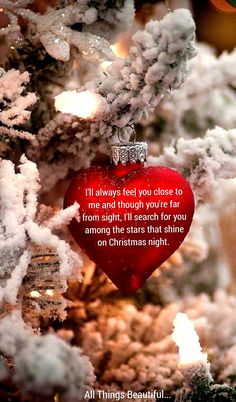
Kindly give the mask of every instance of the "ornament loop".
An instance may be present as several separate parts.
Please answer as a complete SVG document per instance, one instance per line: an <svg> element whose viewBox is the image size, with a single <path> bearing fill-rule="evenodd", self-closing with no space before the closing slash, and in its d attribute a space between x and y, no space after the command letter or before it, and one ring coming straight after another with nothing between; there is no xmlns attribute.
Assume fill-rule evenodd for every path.
<svg viewBox="0 0 236 402"><path fill-rule="evenodd" d="M111 152L110 157L111 157L111 161L116 165L119 163L125 165L128 163L145 162L147 157L147 152L148 148L147 143L143 142L136 142L132 143L116 143L111 145L110 148Z"/></svg>
<svg viewBox="0 0 236 402"><path fill-rule="evenodd" d="M133 144L134 143L136 142L136 131L134 125L135 124L130 124L126 127L129 127L131 130L131 137L130 142L131 140ZM123 129L117 128L117 136L120 143L127 143L127 141L123 139L123 135L124 133Z"/></svg>
<svg viewBox="0 0 236 402"><path fill-rule="evenodd" d="M118 141L119 139L120 143L126 143L126 140L124 140L122 135L123 133L123 131L122 130L118 128L117 131Z"/></svg>
<svg viewBox="0 0 236 402"><path fill-rule="evenodd" d="M127 127L129 127L131 131L130 138L130 142L131 140L133 144L134 143L136 142L136 131L134 125L135 124L128 124ZM120 143L124 143L127 144L127 140L126 140L123 138L124 130L120 128L116 128L116 131L118 139Z"/></svg>

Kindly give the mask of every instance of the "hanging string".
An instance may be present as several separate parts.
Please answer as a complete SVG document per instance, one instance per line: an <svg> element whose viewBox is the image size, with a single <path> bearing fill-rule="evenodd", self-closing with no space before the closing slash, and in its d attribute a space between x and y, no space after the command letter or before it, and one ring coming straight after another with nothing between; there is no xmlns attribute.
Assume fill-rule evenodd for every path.
<svg viewBox="0 0 236 402"><path fill-rule="evenodd" d="M173 11L171 9L171 0L165 0L165 4L168 12L169 12Z"/></svg>
<svg viewBox="0 0 236 402"><path fill-rule="evenodd" d="M126 143L126 141L123 136L124 136L124 133L122 129L118 128L117 129L117 133L118 139L120 143Z"/></svg>
<svg viewBox="0 0 236 402"><path fill-rule="evenodd" d="M132 130L132 135L131 133L130 142L131 140L134 144L136 141L136 131L134 125L135 124L130 124L129 126Z"/></svg>

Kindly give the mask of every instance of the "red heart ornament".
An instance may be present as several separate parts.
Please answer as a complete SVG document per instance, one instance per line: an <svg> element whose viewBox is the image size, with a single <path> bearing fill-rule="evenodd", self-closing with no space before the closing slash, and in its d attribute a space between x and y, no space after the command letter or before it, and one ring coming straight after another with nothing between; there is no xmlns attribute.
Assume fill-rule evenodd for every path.
<svg viewBox="0 0 236 402"><path fill-rule="evenodd" d="M164 167L146 167L141 163L129 164L125 166L121 165L108 167L92 167L79 173L69 187L65 195L64 207L71 205L76 201L80 204L80 221L73 219L69 225L70 231L80 247L107 275L118 288L125 294L135 292L153 272L166 260L170 257L183 241L189 230L194 212L194 200L192 190L184 178L174 170Z"/></svg>

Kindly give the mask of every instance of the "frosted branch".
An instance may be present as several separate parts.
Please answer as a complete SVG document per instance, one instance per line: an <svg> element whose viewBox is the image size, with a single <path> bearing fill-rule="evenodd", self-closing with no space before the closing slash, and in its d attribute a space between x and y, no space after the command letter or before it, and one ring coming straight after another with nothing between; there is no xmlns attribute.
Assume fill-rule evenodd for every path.
<svg viewBox="0 0 236 402"><path fill-rule="evenodd" d="M93 0L93 6L89 8L87 14L89 18L88 21L90 21L90 15L95 11L97 14L97 19L92 23L83 26L84 31L88 31L91 33L105 37L108 40L113 42L120 32L124 32L129 29L133 21L135 12L134 7L134 0L113 0L111 3L110 0Z"/></svg>
<svg viewBox="0 0 236 402"><path fill-rule="evenodd" d="M175 169L184 175L190 183L195 192L197 200L206 200L211 199L218 179L227 179L236 177L236 129L229 130L225 130L219 127L212 130L208 130L204 138L200 138L188 140L181 138L176 141L172 146L165 148L162 155L158 157L149 157L148 162L153 165L163 165Z"/></svg>
<svg viewBox="0 0 236 402"><path fill-rule="evenodd" d="M0 68L0 102L2 106L0 110L0 123L3 127L0 126L0 133L6 135L13 137L18 137L24 139L33 140L34 136L31 134L17 130L13 128L16 125L20 125L26 122L30 117L31 112L27 109L35 103L37 99L35 93L30 93L23 95L26 85L29 81L29 76L28 72L21 73L17 70L13 70L6 71Z"/></svg>
<svg viewBox="0 0 236 402"><path fill-rule="evenodd" d="M224 76L224 81L236 88L236 76L235 71L236 53L236 49L235 49L230 53L224 52L219 58L219 64L222 72L223 78Z"/></svg>
<svg viewBox="0 0 236 402"><path fill-rule="evenodd" d="M18 291L27 272L27 269L30 262L31 256L29 252L25 250L21 256L20 255L19 262L12 273L11 277L7 280L6 285L4 289L5 297L4 299L6 303L12 304L16 304L17 301Z"/></svg>
<svg viewBox="0 0 236 402"><path fill-rule="evenodd" d="M82 354L81 348L72 347L62 340L53 335L46 335L39 337L32 337L19 352L15 359L16 371L14 379L22 388L26 392L43 394L49 396L54 394L56 390L60 390L60 394L64 401L81 401L84 397L86 391L90 389L95 379L92 365L88 357Z"/></svg>
<svg viewBox="0 0 236 402"><path fill-rule="evenodd" d="M30 221L28 225L26 225L26 229L29 236L32 241L37 244L41 244L42 246L49 247L55 250L60 260L60 272L62 279L73 276L73 268L75 268L75 273L82 264L80 257L76 253L71 250L69 245L64 241L60 239L52 233L50 229L46 227L41 227L37 225L37 223ZM80 276L78 276L78 280L82 280Z"/></svg>
<svg viewBox="0 0 236 402"><path fill-rule="evenodd" d="M78 203L74 203L73 205L67 208L56 213L52 218L48 220L47 225L48 228L52 230L57 228L61 226L64 224L68 225L71 220L77 215L79 206Z"/></svg>
<svg viewBox="0 0 236 402"><path fill-rule="evenodd" d="M0 320L0 349L2 353L7 356L13 357L16 353L18 348L20 349L27 339L33 335L32 329L26 325L21 316L21 312L19 310L15 310L7 316Z"/></svg>
<svg viewBox="0 0 236 402"><path fill-rule="evenodd" d="M13 139L18 138L20 138L24 140L32 141L35 139L34 135L31 134L25 131L21 130L17 130L13 128L4 127L0 127L0 136L5 136L9 137Z"/></svg>
<svg viewBox="0 0 236 402"><path fill-rule="evenodd" d="M236 71L235 73L236 53L235 49L232 53L224 53L218 57L215 56L212 49L201 44L197 46L198 54L190 63L190 73L182 87L168 98L162 103L157 115L154 118L158 120L159 115L166 123L163 132L163 139L168 138L172 135L180 137L200 136L204 135L207 129L215 127L216 125L226 129L236 128L236 117L235 113L236 103L235 91L236 87Z"/></svg>
<svg viewBox="0 0 236 402"><path fill-rule="evenodd" d="M98 148L97 140L89 136L90 130L90 122L86 120L80 120L71 115L60 113L38 132L36 145L28 147L26 152L28 157L32 160L36 161L39 169L42 183L42 190L47 191L53 187L57 181L65 177L70 169L78 170L83 167L88 167ZM57 158L55 158L55 150L57 150ZM99 135L98 131L95 135Z"/></svg>
<svg viewBox="0 0 236 402"><path fill-rule="evenodd" d="M96 123L92 124L91 129L93 136L95 130L106 136L111 135L111 131L105 126L124 127L135 122L139 121L142 116L151 111L158 105L165 92L176 89L183 83L186 78L187 72L187 62L196 54L193 45L195 25L189 10L179 9L165 16L163 20L159 21L150 21L146 26L144 31L135 33L133 37L134 46L130 49L130 55L128 59L114 61L103 79L95 83L87 83L87 87L106 99L109 110L104 105L104 111L100 110L94 120L104 121L99 125Z"/></svg>
<svg viewBox="0 0 236 402"><path fill-rule="evenodd" d="M42 44L50 55L58 60L65 62L70 60L70 49L72 45L77 48L84 58L94 62L105 60L113 60L114 56L109 46L109 42L105 38L111 39L115 37L120 30L126 30L132 22L134 15L134 11L133 0L118 0L110 6L108 0L100 1L94 1L92 6L90 6L91 1L76 2L73 4L63 8L55 10L50 9L43 15L37 14L26 8L27 2L12 2L7 0L3 0L2 6L12 22L7 29L4 29L3 34L20 30L16 16L20 16L34 24L37 33ZM82 24L82 33L70 28L77 23Z"/></svg>
<svg viewBox="0 0 236 402"><path fill-rule="evenodd" d="M16 303L17 295L22 283L23 278L27 273L32 254L32 250L31 243L43 247L50 247L58 255L59 261L59 272L61 281L64 287L65 280L68 276L75 275L80 279L78 270L82 263L80 257L70 249L69 245L52 233L53 221L55 226L66 223L76 214L79 206L74 206L58 214L51 222L51 228L47 227L44 222L40 224L37 221L37 193L40 188L38 171L36 165L28 160L25 156L22 156L19 168L20 173L16 173L12 161L4 160L0 161L0 198L1 202L0 217L0 223L1 279L0 283L1 293L1 300L12 304Z"/></svg>
<svg viewBox="0 0 236 402"><path fill-rule="evenodd" d="M80 401L84 396L85 392L91 388L95 379L93 368L88 357L84 355L81 349L76 347L72 347L62 340L53 335L38 336L34 336L31 328L26 325L22 319L20 312L16 310L0 321L0 350L4 355L12 358L14 365L14 372L13 380L20 386L22 391L27 394L36 394L53 397L55 392L60 390L60 395L67 401Z"/></svg>

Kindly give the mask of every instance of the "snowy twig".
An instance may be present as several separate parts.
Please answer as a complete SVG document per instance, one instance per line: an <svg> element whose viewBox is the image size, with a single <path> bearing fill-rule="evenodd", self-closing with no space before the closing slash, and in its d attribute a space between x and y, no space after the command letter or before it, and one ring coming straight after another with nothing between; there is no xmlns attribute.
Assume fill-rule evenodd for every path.
<svg viewBox="0 0 236 402"><path fill-rule="evenodd" d="M178 137L203 136L207 129L212 128L216 125L226 129L236 128L236 118L235 114L236 102L235 92L236 84L236 74L235 70L236 54L235 49L231 54L225 53L218 57L215 56L212 49L201 44L197 46L198 54L190 63L190 73L182 87L162 103L159 114L166 122L163 134L163 140L173 135ZM224 108L224 113L221 112Z"/></svg>
<svg viewBox="0 0 236 402"><path fill-rule="evenodd" d="M15 3L8 0L2 0L2 6L12 22L5 33L12 31L19 31L19 28L16 16L20 16L29 21L34 25L40 40L48 53L53 57L64 62L69 61L70 57L70 47L73 46L77 48L84 58L94 62L105 60L113 60L114 56L108 41L103 37L114 38L120 30L127 29L132 22L134 15L134 11L133 0L118 0L116 5L113 1L111 7L107 0L93 2L93 6L89 0L81 2L74 2L74 4L55 10L50 9L44 14L37 14L31 10L24 8L27 4L20 2ZM83 32L78 32L70 27L78 23L84 26Z"/></svg>
<svg viewBox="0 0 236 402"><path fill-rule="evenodd" d="M0 134L7 135L11 137L18 137L24 139L31 140L31 141L35 138L32 134L22 131L17 130L12 127L20 125L26 122L30 117L31 112L26 109L35 104L37 99L35 93L29 93L23 96L22 94L25 89L25 85L29 82L29 76L28 72L21 73L17 70L10 70L6 72L0 67L0 104L2 105L0 109Z"/></svg>
<svg viewBox="0 0 236 402"><path fill-rule="evenodd" d="M73 205L63 210L61 210L54 215L53 216L52 218L48 220L47 225L48 228L52 230L58 228L62 225L69 224L69 223L77 214L79 205L76 203L73 204Z"/></svg>
<svg viewBox="0 0 236 402"><path fill-rule="evenodd" d="M165 16L163 20L159 21L151 21L147 23L144 31L136 32L133 38L134 45L130 50L130 55L128 59L114 61L103 79L96 82L89 83L85 86L105 99L104 110L99 110L97 114L94 118L95 122L91 126L92 133L100 128L100 135L108 136L112 134L111 126L122 128L128 125L139 121L142 116L152 110L157 106L164 94L170 90L176 89L185 81L188 69L187 63L195 54L195 50L193 46L195 25L189 10L179 9ZM98 121L103 121L98 128Z"/></svg>
<svg viewBox="0 0 236 402"><path fill-rule="evenodd" d="M55 218L49 221L49 228L46 223L38 224L36 215L37 211L37 193L40 188L38 171L36 165L28 160L25 156L22 156L19 168L20 173L15 173L13 163L6 160L0 161L0 197L1 201L0 228L1 271L1 300L12 304L16 303L18 291L19 290L23 279L26 274L32 253L30 248L31 243L55 250L59 258L61 281L64 284L67 277L76 273L78 277L78 269L81 265L81 260L79 256L71 250L68 244L52 233L52 228L66 223L76 214L79 207L75 205L67 210L58 213Z"/></svg>
<svg viewBox="0 0 236 402"><path fill-rule="evenodd" d="M199 138L188 140L181 138L176 141L173 145L164 149L163 154L158 157L149 157L148 162L153 165L163 165L175 169L184 175L190 183L196 195L196 200L205 200L212 199L213 191L215 187L217 179L226 179L236 177L236 129L229 130L225 130L219 127L212 130L208 130L204 138Z"/></svg>
<svg viewBox="0 0 236 402"><path fill-rule="evenodd" d="M0 136L4 136L5 137L14 139L15 138L19 138L30 141L34 141L35 137L31 134L25 131L21 130L17 130L13 128L4 127L0 127Z"/></svg>

